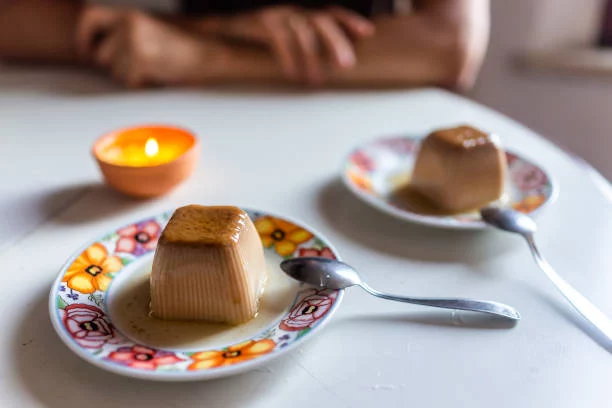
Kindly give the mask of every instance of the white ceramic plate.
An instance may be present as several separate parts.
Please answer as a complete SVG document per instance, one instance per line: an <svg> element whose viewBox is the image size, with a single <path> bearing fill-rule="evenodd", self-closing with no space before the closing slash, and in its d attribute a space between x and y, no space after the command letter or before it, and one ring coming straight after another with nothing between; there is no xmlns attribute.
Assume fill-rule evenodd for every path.
<svg viewBox="0 0 612 408"><path fill-rule="evenodd" d="M88 362L111 372L143 379L166 381L202 380L238 374L262 365L294 348L320 330L331 317L342 300L343 291L317 289L299 285L281 273L278 266L283 259L304 256L338 257L336 251L321 235L297 222L259 211L245 210L253 220L263 242L271 279L263 298L258 318L244 325L233 327L192 323L164 322L148 317L148 274L159 235L171 215L172 211L113 230L79 250L62 268L51 290L49 306L51 321L59 336L70 349ZM275 280L274 289L269 289Z"/></svg>
<svg viewBox="0 0 612 408"><path fill-rule="evenodd" d="M467 213L445 216L425 215L412 212L394 203L391 195L411 174L420 143L421 138L414 136L402 136L379 139L362 145L351 153L344 164L342 176L345 185L358 197L374 207L400 219L430 226L453 229L483 229L485 225L478 213ZM508 163L508 177L505 184L505 205L532 215L537 213L555 200L558 193L558 187L547 172L536 164L513 152L506 152Z"/></svg>

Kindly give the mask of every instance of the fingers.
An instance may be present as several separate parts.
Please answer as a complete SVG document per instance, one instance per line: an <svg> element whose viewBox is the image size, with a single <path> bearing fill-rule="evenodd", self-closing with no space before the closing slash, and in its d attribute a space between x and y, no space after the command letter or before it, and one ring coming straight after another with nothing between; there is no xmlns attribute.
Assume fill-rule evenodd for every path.
<svg viewBox="0 0 612 408"><path fill-rule="evenodd" d="M336 6L329 9L329 13L352 35L358 38L368 37L373 35L375 31L375 26L371 21L360 15L350 10Z"/></svg>
<svg viewBox="0 0 612 408"><path fill-rule="evenodd" d="M311 19L312 23L319 37L325 46L332 61L340 68L349 68L354 66L356 62L356 55L352 44L343 31L336 22L330 15L321 13L315 13Z"/></svg>
<svg viewBox="0 0 612 408"><path fill-rule="evenodd" d="M293 53L294 43L294 39L290 30L281 21L277 24L268 28L270 38L273 51L280 65L283 72L289 79L294 80L298 79L298 68L297 53Z"/></svg>
<svg viewBox="0 0 612 408"><path fill-rule="evenodd" d="M124 77L123 81L128 88L133 89L139 89L145 87L146 83L144 77L140 72L137 67L131 67L127 73Z"/></svg>
<svg viewBox="0 0 612 408"><path fill-rule="evenodd" d="M106 69L117 82L121 83L129 88L137 88L142 85L138 68L138 64L135 58L128 32L127 19L123 19L115 25L112 30L102 41L93 54L93 59L96 64Z"/></svg>
<svg viewBox="0 0 612 408"><path fill-rule="evenodd" d="M86 8L82 15L77 28L77 36L76 40L78 49L81 54L87 56L92 56L97 48L103 40L105 35L110 31L111 27L119 21L120 17L120 13L112 8L100 6L91 6Z"/></svg>
<svg viewBox="0 0 612 408"><path fill-rule="evenodd" d="M325 61L320 52L323 48L332 63L339 68L352 68L356 63L356 53L351 37L361 38L370 36L374 34L374 24L367 19L349 10L339 7L333 7L329 11L311 13L295 10L289 14L285 24L290 28L291 35L283 34L282 49L280 49L281 41L275 40L275 51L286 71L290 66L292 79L296 70L298 76L304 74L308 83L319 86L324 80L325 74L324 65Z"/></svg>
<svg viewBox="0 0 612 408"><path fill-rule="evenodd" d="M144 77L136 62L127 50L125 51L121 49L117 49L111 68L111 73L115 80L123 84L128 88L133 89L142 88L145 84Z"/></svg>
<svg viewBox="0 0 612 408"><path fill-rule="evenodd" d="M95 51L94 58L95 63L100 66L105 67L109 67L113 61L114 57L118 53L117 50L121 39L119 34L115 31L102 40L102 42Z"/></svg>
<svg viewBox="0 0 612 408"><path fill-rule="evenodd" d="M306 19L301 16L291 16L288 22L289 26L294 33L301 59L304 66L307 82L313 85L318 85L322 83L324 78L322 63L319 56L319 50L316 32Z"/></svg>

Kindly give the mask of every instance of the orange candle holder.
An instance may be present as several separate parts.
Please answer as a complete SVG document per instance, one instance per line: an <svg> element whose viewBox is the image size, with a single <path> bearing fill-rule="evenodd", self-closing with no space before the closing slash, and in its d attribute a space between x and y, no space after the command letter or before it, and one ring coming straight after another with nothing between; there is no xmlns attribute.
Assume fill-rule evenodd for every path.
<svg viewBox="0 0 612 408"><path fill-rule="evenodd" d="M164 195L186 179L193 173L199 157L199 144L195 135L188 130L172 126L156 125L148 125L120 129L104 135L95 142L92 151L107 184L118 191L131 196L141 198L149 198Z"/></svg>

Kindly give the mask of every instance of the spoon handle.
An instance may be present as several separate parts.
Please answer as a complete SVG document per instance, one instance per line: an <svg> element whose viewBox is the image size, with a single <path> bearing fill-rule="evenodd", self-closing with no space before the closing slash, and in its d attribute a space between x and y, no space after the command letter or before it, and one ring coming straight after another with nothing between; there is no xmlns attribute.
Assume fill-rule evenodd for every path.
<svg viewBox="0 0 612 408"><path fill-rule="evenodd" d="M556 286L557 288L582 316L604 335L610 341L612 341L612 321L600 310L573 287L554 271L552 267L541 254L537 248L532 234L524 235L532 254L536 262L540 268Z"/></svg>
<svg viewBox="0 0 612 408"><path fill-rule="evenodd" d="M385 299L408 303L441 308L472 311L486 313L500 316L514 320L520 320L520 314L513 308L507 305L498 302L456 298L416 298L397 296L380 292L370 287L364 283L359 284L364 290L373 295Z"/></svg>

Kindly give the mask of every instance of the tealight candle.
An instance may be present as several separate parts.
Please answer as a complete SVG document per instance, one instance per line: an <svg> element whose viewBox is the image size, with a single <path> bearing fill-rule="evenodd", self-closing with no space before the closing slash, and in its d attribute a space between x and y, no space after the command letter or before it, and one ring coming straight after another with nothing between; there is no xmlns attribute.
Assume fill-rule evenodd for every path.
<svg viewBox="0 0 612 408"><path fill-rule="evenodd" d="M117 130L103 136L94 143L93 152L106 181L110 186L128 195L139 197L152 197L163 195L190 176L194 169L199 155L198 143L196 137L190 132L184 129L168 126L143 126Z"/></svg>

